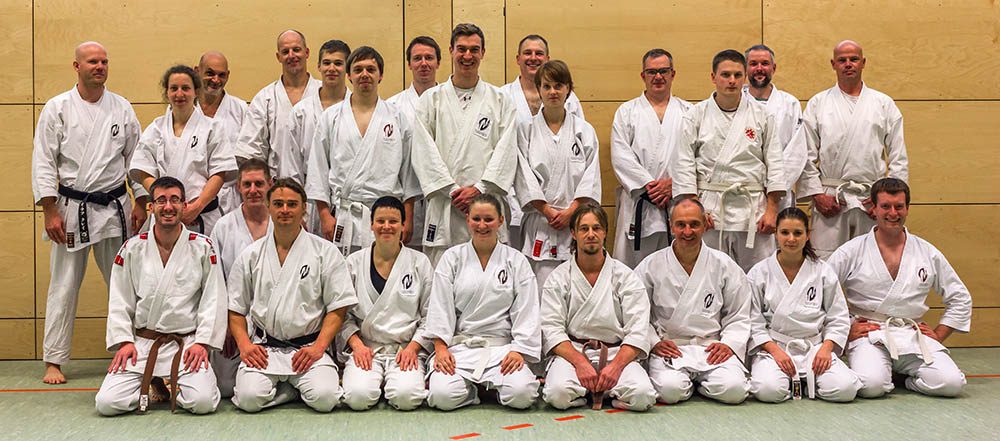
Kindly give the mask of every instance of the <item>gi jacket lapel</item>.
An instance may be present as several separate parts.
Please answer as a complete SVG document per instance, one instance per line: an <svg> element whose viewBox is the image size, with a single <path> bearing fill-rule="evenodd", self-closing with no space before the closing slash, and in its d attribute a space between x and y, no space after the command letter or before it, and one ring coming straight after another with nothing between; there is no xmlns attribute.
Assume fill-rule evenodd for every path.
<svg viewBox="0 0 1000 441"><path fill-rule="evenodd" d="M710 285L709 266L708 260L710 251L706 243L702 242L701 248L690 276L686 272L672 249L667 254L669 276L685 282L676 306L668 322L672 328L686 328L685 322L690 315L695 314L703 305L706 295L721 296L721 292L717 294L712 287L705 285ZM676 338L681 336L673 335L665 338ZM715 300L721 301L721 298Z"/></svg>
<svg viewBox="0 0 1000 441"><path fill-rule="evenodd" d="M841 144L837 148L841 150L836 157L832 169L838 173L837 177L847 176L847 163L855 156L853 152L858 148L862 146L858 139L858 135L870 132L865 128L869 121L874 106L869 105L871 94L867 87L863 85L862 90L854 107L854 111L849 113L850 105L847 95L835 85L832 95L836 103L834 107L836 114L841 120L841 127L845 128Z"/></svg>
<svg viewBox="0 0 1000 441"><path fill-rule="evenodd" d="M165 265L162 263L156 238L156 230L155 226L150 229L150 233L144 256L145 262L152 262L148 267L152 275L156 277L155 289L150 295L154 296L148 314L147 327L158 323L164 307L169 307L169 304L165 305L166 300L180 287L176 276L183 273L185 264L191 260L189 240L190 233L186 228L182 227L180 235L174 245Z"/></svg>
<svg viewBox="0 0 1000 441"><path fill-rule="evenodd" d="M108 92L106 88L97 103L99 112L93 119L91 110L80 95L78 89L74 86L71 101L75 115L85 115L81 120L81 124L86 127L89 121L89 129L85 131L87 136L85 146L80 157L81 164L105 164L113 159L108 157L112 152L107 151L107 146L111 146L110 138L125 136L124 120L114 125L111 120L115 112L113 100L108 98ZM103 167L90 166L79 168L79 173L75 182L70 185L78 189L101 190L89 188L104 169Z"/></svg>
<svg viewBox="0 0 1000 441"><path fill-rule="evenodd" d="M712 182L724 182L725 176L718 176L720 164L728 166L741 151L740 146L746 143L746 138L751 136L751 131L755 129L750 126L748 116L751 114L749 100L746 95L743 95L726 134L726 139L719 151L710 176L705 177ZM713 97L707 107L706 112L710 121L726 121L727 119ZM762 134L753 132L754 138Z"/></svg>
<svg viewBox="0 0 1000 441"><path fill-rule="evenodd" d="M568 331L587 329L593 335L572 335L577 338L592 338L596 335L620 335L620 330L609 326L612 322L608 320L595 320L595 316L605 315L612 311L616 313L617 323L621 323L621 309L620 302L615 302L613 297L617 294L613 285L612 266L609 259L606 259L594 285L592 287L578 265L575 258L571 258L571 277L572 291L580 294L579 313L574 314L567 327ZM571 308L575 302L571 302Z"/></svg>
<svg viewBox="0 0 1000 441"><path fill-rule="evenodd" d="M444 98L448 103L448 106L459 110L462 117L455 122L460 124L449 133L460 133L461 137L457 143L453 146L454 150L459 151L463 150L468 144L473 133L479 129L478 123L482 116L482 108L485 101L483 97L486 86L482 79L480 78L472 94L470 105L466 110L462 111L462 106L453 83L449 81L441 85ZM497 124L499 121L487 121L487 124Z"/></svg>
<svg viewBox="0 0 1000 441"><path fill-rule="evenodd" d="M407 251L405 245L400 251L387 278L381 295L375 290L370 278L370 271L363 273L367 274L365 287L368 291L368 295L359 294L358 312L365 311L357 316L363 320L361 326L362 334L370 336L375 322L386 313L390 313L396 307L393 303L399 298L394 294L402 290L401 280L413 267L411 256ZM365 251L365 261L371 262L372 247L367 247ZM366 304L362 310L362 303Z"/></svg>
<svg viewBox="0 0 1000 441"><path fill-rule="evenodd" d="M792 283L789 284L780 265L777 260L776 254L766 260L770 271L778 280L777 285L783 292L774 309L770 328L779 329L785 329L794 328L794 326L787 324L795 313L803 308L804 304L808 301L810 295L823 297L822 291L808 285L815 279L811 276L817 265L809 258L805 259Z"/></svg>
<svg viewBox="0 0 1000 441"><path fill-rule="evenodd" d="M906 230L907 239L905 242L898 270L895 279L892 278L878 248L873 229L866 240L865 248L876 257L881 264L878 271L882 277L891 282L889 289L875 312L895 317L893 307L906 298L904 291L907 287L907 278L913 274L917 274L916 265L918 258L915 254L914 246L915 241ZM919 317L905 317L913 319L919 319Z"/></svg>

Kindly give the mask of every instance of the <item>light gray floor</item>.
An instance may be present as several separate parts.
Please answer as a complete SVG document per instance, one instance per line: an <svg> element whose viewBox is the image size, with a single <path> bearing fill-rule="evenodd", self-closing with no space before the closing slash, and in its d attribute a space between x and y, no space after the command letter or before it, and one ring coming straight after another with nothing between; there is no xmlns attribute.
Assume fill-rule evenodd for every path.
<svg viewBox="0 0 1000 441"><path fill-rule="evenodd" d="M625 412L609 413L587 409L561 412L539 403L530 411L512 411L491 402L449 413L423 408L413 412L397 412L382 403L375 409L358 413L341 407L330 414L317 414L298 402L252 415L240 412L225 399L215 414L197 417L181 411L171 416L169 408L157 407L145 415L132 414L111 418L100 417L94 409L94 391L7 392L16 389L98 389L109 360L82 360L70 362L65 371L71 382L53 387L41 383L42 361L0 361L0 439L44 439L48 440L119 439L248 440L323 439L385 440L444 439L465 434L480 433L470 440L515 439L593 439L603 441L659 439L740 440L858 440L979 440L1000 439L1000 378L975 376L1000 374L1000 348L952 350L952 356L970 379L960 399L928 398L900 388L886 398L839 404L808 400L771 405L750 400L739 406L722 405L697 396L680 405L656 407L644 414ZM560 422L555 419L574 415L584 417ZM514 430L503 428L523 424L533 426Z"/></svg>

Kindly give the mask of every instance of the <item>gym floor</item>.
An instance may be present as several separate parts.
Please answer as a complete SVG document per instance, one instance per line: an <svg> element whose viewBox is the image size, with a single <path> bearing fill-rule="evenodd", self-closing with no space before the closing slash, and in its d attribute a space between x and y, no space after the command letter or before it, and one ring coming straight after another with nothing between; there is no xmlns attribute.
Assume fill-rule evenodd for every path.
<svg viewBox="0 0 1000 441"><path fill-rule="evenodd" d="M887 397L844 404L807 400L768 405L751 399L738 406L720 404L695 395L690 401L673 406L658 405L645 414L613 410L607 400L603 412L581 407L561 412L540 402L528 411L509 410L486 397L483 404L445 413L424 407L412 412L397 412L383 402L367 412L355 412L341 406L329 414L315 413L299 401L255 414L245 414L224 398L215 414L197 417L181 410L171 415L168 404L155 404L147 414L129 414L109 418L98 415L93 400L110 360L74 360L64 368L70 383L52 386L41 383L42 361L0 361L0 438L24 440L145 439L224 440L345 439L374 440L519 439L583 439L612 440L625 439L774 440L873 439L1000 440L1000 348L952 349L952 355L969 380L959 399L930 398L906 390L901 384Z"/></svg>

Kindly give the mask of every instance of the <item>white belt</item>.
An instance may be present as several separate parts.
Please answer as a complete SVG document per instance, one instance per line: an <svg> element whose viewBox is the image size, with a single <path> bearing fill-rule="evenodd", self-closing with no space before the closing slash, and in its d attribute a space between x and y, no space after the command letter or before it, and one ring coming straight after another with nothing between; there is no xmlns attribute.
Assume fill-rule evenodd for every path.
<svg viewBox="0 0 1000 441"><path fill-rule="evenodd" d="M883 328L886 338L886 345L892 359L899 360L898 346L889 330L893 327L916 327L918 344L921 352L921 356L925 363L929 365L933 363L933 358L925 340L926 336L920 331L919 325L915 320L910 318L889 316L884 314L865 310L849 305L849 310L852 315L859 316L873 321L884 322L885 326Z"/></svg>
<svg viewBox="0 0 1000 441"><path fill-rule="evenodd" d="M710 345L714 343L720 343L719 339L712 337L690 337L688 338L680 338L670 339L674 344L678 346L691 345L697 345L706 346Z"/></svg>
<svg viewBox="0 0 1000 441"><path fill-rule="evenodd" d="M476 336L458 335L453 338L452 345L463 344L471 348L484 348L483 352L472 375L472 380L477 381L481 378L490 359L490 348L493 346L503 346L511 343L510 338L500 337L484 337Z"/></svg>
<svg viewBox="0 0 1000 441"><path fill-rule="evenodd" d="M847 201L843 198L845 192L867 197L870 193L872 182L857 182L853 180L846 180L830 178L822 178L821 181L822 186L835 188L835 195L838 201Z"/></svg>
<svg viewBox="0 0 1000 441"><path fill-rule="evenodd" d="M822 343L822 337L818 334L804 338L799 338L788 336L769 328L769 334L773 340L783 345L786 352L791 348L795 348L802 353L808 354L803 364L806 366L799 366L795 363L795 359L789 355L796 367L797 374L806 374L808 394L810 399L815 399L815 393L816 382L814 370L811 368L816 355L812 348Z"/></svg>
<svg viewBox="0 0 1000 441"><path fill-rule="evenodd" d="M748 218L746 227L748 233L745 245L748 249L754 247L756 228L756 220L753 215L753 201L751 192L758 191L764 191L765 189L761 184L749 182L738 182L734 183L698 181L698 186L699 190L718 192L722 193L720 196L720 219L724 227L725 217L725 202L727 194L741 195L745 197L751 210L751 214ZM720 233L719 240L719 248L722 249L722 236Z"/></svg>
<svg viewBox="0 0 1000 441"><path fill-rule="evenodd" d="M335 230L335 241L345 257L349 255L351 246L353 242L354 233L353 229L354 225L353 218L355 215L360 216L363 225L371 225L371 215L370 208L362 202L357 202L346 199L340 199L336 214L337 222L336 229L343 227L342 231Z"/></svg>

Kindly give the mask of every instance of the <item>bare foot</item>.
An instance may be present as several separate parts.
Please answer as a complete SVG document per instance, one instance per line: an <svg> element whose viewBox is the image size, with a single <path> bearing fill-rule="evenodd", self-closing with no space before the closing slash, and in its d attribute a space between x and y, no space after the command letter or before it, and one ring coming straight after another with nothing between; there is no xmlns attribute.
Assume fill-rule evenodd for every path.
<svg viewBox="0 0 1000 441"><path fill-rule="evenodd" d="M155 376L151 381L150 386L150 402L167 402L170 398L170 393L165 384L164 379Z"/></svg>
<svg viewBox="0 0 1000 441"><path fill-rule="evenodd" d="M47 384L62 384L67 382L67 381L61 370L59 365L51 363L46 363L46 372L44 376L42 381Z"/></svg>

